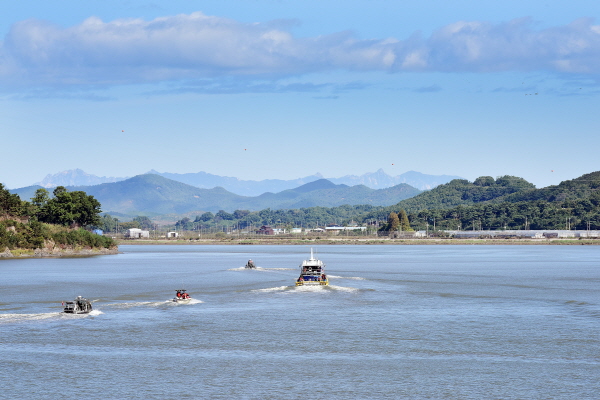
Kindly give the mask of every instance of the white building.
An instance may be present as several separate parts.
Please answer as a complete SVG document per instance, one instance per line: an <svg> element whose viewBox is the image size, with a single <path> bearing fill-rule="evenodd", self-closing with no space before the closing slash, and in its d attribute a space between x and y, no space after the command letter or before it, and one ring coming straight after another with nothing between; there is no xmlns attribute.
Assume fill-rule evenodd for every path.
<svg viewBox="0 0 600 400"><path fill-rule="evenodd" d="M131 228L130 230L129 228L125 234L125 237L138 239L137 238L150 238L149 231L145 231L138 228Z"/></svg>

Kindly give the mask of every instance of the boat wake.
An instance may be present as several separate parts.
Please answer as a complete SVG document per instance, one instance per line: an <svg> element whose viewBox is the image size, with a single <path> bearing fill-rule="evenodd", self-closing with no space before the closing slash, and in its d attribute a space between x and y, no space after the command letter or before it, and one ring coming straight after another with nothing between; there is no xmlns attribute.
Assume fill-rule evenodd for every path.
<svg viewBox="0 0 600 400"><path fill-rule="evenodd" d="M201 300L192 298L189 302L181 302L168 301L174 305L189 305L205 303Z"/></svg>
<svg viewBox="0 0 600 400"><path fill-rule="evenodd" d="M105 307L109 307L119 309L129 309L129 308L145 306L152 307L157 307L172 302L171 300L167 300L165 301L156 301L138 302L116 303L106 304Z"/></svg>
<svg viewBox="0 0 600 400"><path fill-rule="evenodd" d="M346 287L327 285L329 286L321 285L307 285L303 286L283 286L267 288L251 290L254 292L286 292L290 293L297 292L320 292L325 293L333 291L354 291L359 290L354 288L346 288Z"/></svg>
<svg viewBox="0 0 600 400"><path fill-rule="evenodd" d="M366 278L360 277L345 277L341 276L329 275L329 278L340 279L358 280L366 280Z"/></svg>
<svg viewBox="0 0 600 400"><path fill-rule="evenodd" d="M110 307L110 308L123 310L138 307L154 307L152 308L160 307L180 305L200 304L204 302L201 300L192 298L188 301L182 302L175 302L171 299L160 301L129 302L123 303L115 303L105 304L104 307Z"/></svg>
<svg viewBox="0 0 600 400"><path fill-rule="evenodd" d="M326 292L330 290L329 286L321 285L305 285L301 286L294 286L293 289L297 292Z"/></svg>
<svg viewBox="0 0 600 400"><path fill-rule="evenodd" d="M350 287L345 287L341 286L329 285L328 287L333 290L337 291L348 292L357 292L361 289Z"/></svg>
<svg viewBox="0 0 600 400"><path fill-rule="evenodd" d="M329 284L325 286L315 285L309 285L297 286L293 287L296 291L301 292L323 292L325 293L334 291L343 292L357 292L361 289L350 287L338 286Z"/></svg>
<svg viewBox="0 0 600 400"><path fill-rule="evenodd" d="M247 268L244 266L241 267L228 269L228 271L265 271L270 269L260 267L248 268Z"/></svg>
<svg viewBox="0 0 600 400"><path fill-rule="evenodd" d="M230 271L247 271L245 270L254 271L260 271L264 272L273 271L278 271L297 270L294 268L266 268L260 267L250 268L241 267L237 268L231 268L227 270Z"/></svg>
<svg viewBox="0 0 600 400"><path fill-rule="evenodd" d="M278 271L282 271L297 270L297 268L261 268L266 271L271 271L275 270Z"/></svg>
<svg viewBox="0 0 600 400"><path fill-rule="evenodd" d="M103 314L103 312L99 310L92 310L91 312L84 314L72 314L61 312L36 313L28 314L0 314L0 324L5 323L15 323L31 321L37 321L53 319L66 318L72 319L73 318L83 318L87 316L97 316Z"/></svg>
<svg viewBox="0 0 600 400"><path fill-rule="evenodd" d="M0 314L0 323L11 323L18 322L31 321L44 320L54 318L58 318L65 313L59 312L50 312L48 313L22 314Z"/></svg>
<svg viewBox="0 0 600 400"><path fill-rule="evenodd" d="M278 287L267 288L261 289L257 289L251 291L255 292L278 292L288 290L292 288L288 286L280 286Z"/></svg>

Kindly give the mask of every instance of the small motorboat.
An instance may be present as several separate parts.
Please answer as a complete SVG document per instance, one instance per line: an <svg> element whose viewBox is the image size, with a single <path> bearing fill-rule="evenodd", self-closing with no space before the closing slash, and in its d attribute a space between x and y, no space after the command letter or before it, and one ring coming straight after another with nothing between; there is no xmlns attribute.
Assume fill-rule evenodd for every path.
<svg viewBox="0 0 600 400"><path fill-rule="evenodd" d="M330 285L326 274L325 273L325 265L322 261L317 259L314 257L312 247L310 259L304 260L300 266L301 273L295 284L297 286L314 286L318 285L321 286Z"/></svg>
<svg viewBox="0 0 600 400"><path fill-rule="evenodd" d="M249 260L248 261L245 266L246 269L256 269L257 267L255 263L251 259Z"/></svg>
<svg viewBox="0 0 600 400"><path fill-rule="evenodd" d="M185 289L180 289L176 290L176 296L173 298L173 302L184 303L188 302L192 299L191 298Z"/></svg>
<svg viewBox="0 0 600 400"><path fill-rule="evenodd" d="M79 314L86 314L92 312L92 306L91 302L87 299L83 298L82 296L78 296L75 300L63 302L64 309L62 310L66 313Z"/></svg>

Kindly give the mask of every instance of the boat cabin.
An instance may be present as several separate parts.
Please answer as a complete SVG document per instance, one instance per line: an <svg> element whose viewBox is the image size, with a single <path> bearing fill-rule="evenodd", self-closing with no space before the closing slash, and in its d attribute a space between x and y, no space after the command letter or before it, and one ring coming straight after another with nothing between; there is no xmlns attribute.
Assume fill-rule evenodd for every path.
<svg viewBox="0 0 600 400"><path fill-rule="evenodd" d="M90 301L86 299L79 295L75 300L71 301L67 301L63 303L64 307L63 312L67 313L78 314L83 314L88 313L92 311L92 305Z"/></svg>

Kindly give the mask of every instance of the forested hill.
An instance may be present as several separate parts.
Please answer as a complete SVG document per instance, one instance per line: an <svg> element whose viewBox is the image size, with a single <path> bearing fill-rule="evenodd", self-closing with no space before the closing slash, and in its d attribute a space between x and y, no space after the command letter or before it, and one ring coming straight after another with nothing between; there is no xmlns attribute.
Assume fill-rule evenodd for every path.
<svg viewBox="0 0 600 400"><path fill-rule="evenodd" d="M553 202L568 200L576 200L588 198L600 190L600 171L583 175L575 179L564 181L558 185L554 185L539 189L522 191L509 195L501 200L511 202L532 201L543 200Z"/></svg>
<svg viewBox="0 0 600 400"><path fill-rule="evenodd" d="M509 195L525 191L529 192L535 190L535 186L522 178L507 175L496 179L489 176L479 177L472 183L467 180L460 179L456 179L446 184L441 185L429 191L424 192L414 197L401 201L394 206L390 207L396 210L403 209L409 212L413 212L426 209L446 209L462 205L469 205L496 200L497 201Z"/></svg>
<svg viewBox="0 0 600 400"><path fill-rule="evenodd" d="M469 227L480 229L597 229L600 225L600 172L594 172L559 184L536 190L531 184L520 178L506 176L495 180L490 177L480 177L472 183L464 180L455 180L390 207L374 209L356 219L360 221L375 219L381 220L391 213L406 209L413 229L426 229L427 223L436 223L438 229L459 229Z"/></svg>

